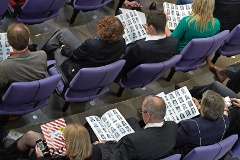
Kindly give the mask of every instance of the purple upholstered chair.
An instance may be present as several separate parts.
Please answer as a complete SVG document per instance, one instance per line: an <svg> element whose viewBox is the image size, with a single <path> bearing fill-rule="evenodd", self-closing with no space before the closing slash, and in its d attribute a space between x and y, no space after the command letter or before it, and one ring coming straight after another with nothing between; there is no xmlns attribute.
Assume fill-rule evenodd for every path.
<svg viewBox="0 0 240 160"><path fill-rule="evenodd" d="M64 98L65 102L65 103L62 109L62 112L66 112L69 106L70 102L80 102L89 101L106 93L109 89L108 87L111 82L113 82L121 70L125 63L125 60L119 60L115 62L104 66L99 67L87 68L82 68L75 76L69 84L65 83L65 85L63 80L60 81L57 87L57 91L59 95L60 95ZM57 74L60 70L60 68L53 67L49 67L48 71L50 75L52 75ZM53 61L48 61L48 66L53 66L51 65L57 62Z"/></svg>
<svg viewBox="0 0 240 160"><path fill-rule="evenodd" d="M119 82L118 83L120 87L118 91L117 95L119 98L122 94L124 90L124 88L141 88L149 84L161 76L169 69L173 66L180 60L182 56L180 55L175 55L170 59L166 61L157 63L150 63L142 64L129 71L125 77L121 78Z"/></svg>
<svg viewBox="0 0 240 160"><path fill-rule="evenodd" d="M230 136L218 143L220 145L221 149L220 153L218 155L215 159L217 160L224 156L232 147L237 140L238 139L238 135L236 134Z"/></svg>
<svg viewBox="0 0 240 160"><path fill-rule="evenodd" d="M161 160L180 160L181 154L174 154L174 155L167 157Z"/></svg>
<svg viewBox="0 0 240 160"><path fill-rule="evenodd" d="M220 56L225 56L229 57L235 55L240 54L240 24L236 26L230 33L227 37L224 43L223 44L215 54L214 58L213 58L212 62L215 63Z"/></svg>
<svg viewBox="0 0 240 160"><path fill-rule="evenodd" d="M16 18L18 22L21 22L27 24L36 24L41 23L48 20L53 18L59 15L58 11L59 11L62 6L66 3L66 0L26 0L26 1L22 7L20 12L16 14ZM9 7L11 12L14 12L14 9L10 7Z"/></svg>
<svg viewBox="0 0 240 160"><path fill-rule="evenodd" d="M180 53L182 56L182 58L171 70L167 78L168 83L172 78L175 72L178 71L186 72L190 71L195 70L200 67L206 64L205 58L207 57L211 57L211 56L221 45L226 38L226 37L229 33L229 31L228 30L220 32L216 35L211 37L194 39L190 41Z"/></svg>
<svg viewBox="0 0 240 160"><path fill-rule="evenodd" d="M220 153L221 149L220 145L218 143L214 143L216 144L205 146L197 147L195 148L184 157L183 160L215 160L215 159L219 153Z"/></svg>
<svg viewBox="0 0 240 160"><path fill-rule="evenodd" d="M80 11L80 10L84 12L89 11L95 10L105 5L106 5L112 1L113 0L71 0L71 2L69 4L74 8L72 16L69 23L72 24L73 24L77 16L77 15Z"/></svg>
<svg viewBox="0 0 240 160"><path fill-rule="evenodd" d="M0 3L0 24L2 24L1 19L2 21L3 16L7 9L9 2L9 0L1 0Z"/></svg>
<svg viewBox="0 0 240 160"><path fill-rule="evenodd" d="M47 101L50 95L52 94L61 78L61 77L60 73L56 75L52 76L39 80L28 82L13 82L3 96L0 108L0 115L4 115L4 120L2 121L3 125L6 125L7 121L9 115L23 115L32 112L41 108L47 105Z"/></svg>
<svg viewBox="0 0 240 160"><path fill-rule="evenodd" d="M231 157L235 158L240 157L240 139L238 139L232 148L229 153Z"/></svg>

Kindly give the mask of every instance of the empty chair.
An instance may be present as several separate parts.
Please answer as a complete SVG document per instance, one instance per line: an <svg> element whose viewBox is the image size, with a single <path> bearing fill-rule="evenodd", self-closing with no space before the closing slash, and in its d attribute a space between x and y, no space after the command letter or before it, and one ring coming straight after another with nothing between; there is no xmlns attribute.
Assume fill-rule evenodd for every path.
<svg viewBox="0 0 240 160"><path fill-rule="evenodd" d="M195 148L184 157L183 160L215 160L215 159L221 150L221 148L219 144L218 143L214 143L216 144L205 146L197 147Z"/></svg>
<svg viewBox="0 0 240 160"><path fill-rule="evenodd" d="M174 154L174 155L167 157L161 160L180 160L181 154Z"/></svg>
<svg viewBox="0 0 240 160"><path fill-rule="evenodd" d="M119 60L115 62L104 66L99 67L87 68L83 68L79 70L79 71L68 85L68 82L67 84L65 78L60 81L57 87L57 93L63 97L65 101L65 103L62 109L62 112L66 112L69 106L70 102L80 102L89 101L97 97L102 95L108 91L110 91L108 87L110 83L114 81L114 80L121 70L125 63L125 60ZM48 64L49 68L48 71L50 75L52 75L56 74L59 72L61 72L59 67L50 67L56 62L54 61L49 61Z"/></svg>
<svg viewBox="0 0 240 160"><path fill-rule="evenodd" d="M62 6L66 3L66 0L26 0L26 1L22 7L21 5L21 10L16 14L16 18L18 22L21 22L27 24L36 24L41 23L48 20L53 18L59 15L58 11L59 11ZM14 12L14 9L10 7L9 7L11 12Z"/></svg>
<svg viewBox="0 0 240 160"><path fill-rule="evenodd" d="M56 74L58 75L51 76L43 79L30 82L13 82L3 96L0 108L0 115L4 115L4 118L2 122L4 126L5 125L6 125L8 118L9 115L23 115L32 112L41 108L47 105L47 101L50 95L52 94L61 78L61 74Z"/></svg>
<svg viewBox="0 0 240 160"><path fill-rule="evenodd" d="M124 88L141 88L149 84L161 76L169 69L173 66L180 60L182 56L180 55L175 55L170 59L166 61L157 63L150 63L142 64L136 67L127 73L126 76L122 77L118 83L120 87L118 91L117 96L121 96L124 90Z"/></svg>
<svg viewBox="0 0 240 160"><path fill-rule="evenodd" d="M182 58L171 70L167 78L168 83L171 80L173 76L176 71L180 71L185 72L195 70L200 67L206 64L205 62L205 58L208 57L210 57L221 45L226 38L226 37L229 33L229 30L223 31L214 36L205 38L200 38L191 40L186 46L180 53L182 56Z"/></svg>
<svg viewBox="0 0 240 160"><path fill-rule="evenodd" d="M1 0L0 3L0 24L2 24L1 20L3 19L3 16L7 9L9 2L9 0Z"/></svg>
<svg viewBox="0 0 240 160"><path fill-rule="evenodd" d="M113 0L71 0L70 5L74 8L72 16L69 23L72 24L73 24L77 16L77 15L80 11L80 10L84 12L89 11L95 10L111 2Z"/></svg>
<svg viewBox="0 0 240 160"><path fill-rule="evenodd" d="M240 157L240 139L238 139L232 148L229 153L231 157L236 158L236 157Z"/></svg>
<svg viewBox="0 0 240 160"><path fill-rule="evenodd" d="M220 145L221 149L220 153L218 155L215 159L217 160L224 156L232 147L237 140L238 139L238 135L237 134L233 134L235 135L232 135L226 138L225 139L218 143Z"/></svg>
<svg viewBox="0 0 240 160"><path fill-rule="evenodd" d="M224 43L223 44L215 54L214 58L213 59L212 61L214 64L221 55L223 56L227 56L228 57L233 56L239 54L240 54L240 24L236 26L230 33L227 37Z"/></svg>

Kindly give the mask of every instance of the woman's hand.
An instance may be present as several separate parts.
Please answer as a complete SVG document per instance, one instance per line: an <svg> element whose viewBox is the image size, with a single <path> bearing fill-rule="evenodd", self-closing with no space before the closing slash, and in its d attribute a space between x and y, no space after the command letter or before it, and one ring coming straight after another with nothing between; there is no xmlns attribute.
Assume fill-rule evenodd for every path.
<svg viewBox="0 0 240 160"><path fill-rule="evenodd" d="M42 152L38 147L36 144L35 149L37 158L38 157L44 157L43 153Z"/></svg>
<svg viewBox="0 0 240 160"><path fill-rule="evenodd" d="M231 98L231 100L233 104L234 105L238 107L240 107L240 99L235 98Z"/></svg>
<svg viewBox="0 0 240 160"><path fill-rule="evenodd" d="M192 97L192 99L196 106L198 110L201 108L201 105L200 105L198 100L196 98Z"/></svg>

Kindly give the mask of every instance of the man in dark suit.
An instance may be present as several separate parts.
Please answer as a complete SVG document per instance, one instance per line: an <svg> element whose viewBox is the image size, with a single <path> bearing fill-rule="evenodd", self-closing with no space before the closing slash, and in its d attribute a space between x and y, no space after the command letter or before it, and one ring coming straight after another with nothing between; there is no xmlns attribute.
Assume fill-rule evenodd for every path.
<svg viewBox="0 0 240 160"><path fill-rule="evenodd" d="M147 96L143 102L141 110L143 120L146 125L143 129L137 132L128 135L124 137L118 142L114 144L110 142L103 143L95 142L101 150L103 154L104 159L119 160L133 160L137 159L146 160L152 160L159 159L168 155L175 144L175 140L177 132L177 127L176 123L171 121L165 122L164 118L166 111L166 107L164 102L161 98L154 96Z"/></svg>
<svg viewBox="0 0 240 160"><path fill-rule="evenodd" d="M174 55L177 54L178 39L171 37L166 37L165 31L166 21L166 15L161 11L153 10L155 11L151 11L146 14L146 24L144 25L145 31L146 29L147 34L146 38L138 41L133 44L129 47L127 48L126 55L122 58L126 60L125 66L123 68L124 73L126 73L134 68L139 65L145 63L156 63L165 61L169 59Z"/></svg>

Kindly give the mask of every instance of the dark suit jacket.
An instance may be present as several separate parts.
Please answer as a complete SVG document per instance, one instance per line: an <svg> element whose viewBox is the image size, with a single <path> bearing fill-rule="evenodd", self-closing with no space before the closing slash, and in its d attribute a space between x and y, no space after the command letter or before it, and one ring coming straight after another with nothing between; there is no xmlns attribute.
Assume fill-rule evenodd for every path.
<svg viewBox="0 0 240 160"><path fill-rule="evenodd" d="M111 156L105 159L118 160L153 160L158 159L165 156L170 153L171 149L174 147L177 130L177 126L175 122L164 122L164 125L161 127L153 127L147 128L135 133L131 134L128 135L124 137L116 144L115 144L113 148L111 148L110 144L104 144L106 145L100 144L99 146L102 151L103 157L106 157L106 154L110 154L108 155Z"/></svg>
<svg viewBox="0 0 240 160"><path fill-rule="evenodd" d="M145 39L137 41L136 43L129 48L127 53L125 54L127 55L122 58L126 60L126 64L123 68L124 72L127 72L139 65L145 63L154 63L161 62L165 61L169 59L174 55L178 53L177 52L178 39L171 37L166 37L166 38L158 40L153 40L145 41Z"/></svg>
<svg viewBox="0 0 240 160"><path fill-rule="evenodd" d="M184 156L196 147L202 146L209 145L219 142L223 138L224 134L228 128L229 126L229 119L225 116L223 116L214 121L209 120L202 117L194 119L184 120L186 121L181 121L179 125L175 148L177 151L181 151L182 156Z"/></svg>
<svg viewBox="0 0 240 160"><path fill-rule="evenodd" d="M221 27L221 31L226 30L231 30L237 25L240 23L240 4L240 0L215 0L215 4L214 17L218 19L220 21Z"/></svg>
<svg viewBox="0 0 240 160"><path fill-rule="evenodd" d="M68 79L70 81L81 68L92 67L97 67L106 65L114 62L120 59L120 57L125 51L126 47L125 40L122 38L121 40L114 43L109 43L98 38L93 38L95 39L88 39L82 43L82 45L77 48L73 50L67 46L64 46L61 51L61 54L69 58L69 59L65 60L60 66L64 74Z"/></svg>

